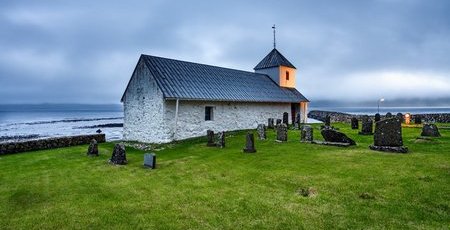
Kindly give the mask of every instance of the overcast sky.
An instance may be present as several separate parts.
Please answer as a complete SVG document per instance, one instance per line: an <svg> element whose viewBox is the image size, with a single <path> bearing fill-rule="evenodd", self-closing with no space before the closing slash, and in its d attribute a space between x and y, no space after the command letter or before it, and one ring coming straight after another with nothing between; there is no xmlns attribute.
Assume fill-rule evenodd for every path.
<svg viewBox="0 0 450 230"><path fill-rule="evenodd" d="M187 1L94 1L90 0L66 1L38 1L2 0L0 4L0 103L118 103L141 53L251 71L256 64L272 49L272 25L277 24L277 49L297 67L297 89L312 101L327 99L356 101L361 100L375 100L384 96L387 100L402 97L438 98L450 96L450 0L385 0L323 1L319 0L303 1Z"/></svg>

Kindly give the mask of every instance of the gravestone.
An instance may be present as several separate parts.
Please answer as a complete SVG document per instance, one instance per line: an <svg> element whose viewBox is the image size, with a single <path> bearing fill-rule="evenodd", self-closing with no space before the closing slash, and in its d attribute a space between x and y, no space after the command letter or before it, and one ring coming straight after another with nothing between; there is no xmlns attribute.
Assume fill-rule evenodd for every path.
<svg viewBox="0 0 450 230"><path fill-rule="evenodd" d="M156 167L156 155L153 153L145 153L144 156L144 167L149 167L147 168L155 169Z"/></svg>
<svg viewBox="0 0 450 230"><path fill-rule="evenodd" d="M415 124L422 124L422 117L418 115L414 115L414 118Z"/></svg>
<svg viewBox="0 0 450 230"><path fill-rule="evenodd" d="M268 129L274 129L274 119L272 118L268 118Z"/></svg>
<svg viewBox="0 0 450 230"><path fill-rule="evenodd" d="M351 128L354 129L359 129L359 125L358 120L356 117L353 117L351 120Z"/></svg>
<svg viewBox="0 0 450 230"><path fill-rule="evenodd" d="M362 127L360 132L358 133L361 135L372 135L373 133L373 123L370 117L366 115L365 114L362 118Z"/></svg>
<svg viewBox="0 0 450 230"><path fill-rule="evenodd" d="M277 126L282 123L282 120L280 119L276 119L276 126Z"/></svg>
<svg viewBox="0 0 450 230"><path fill-rule="evenodd" d="M325 120L324 124L325 122L325 126L330 126L331 124L331 119L329 115L326 115Z"/></svg>
<svg viewBox="0 0 450 230"><path fill-rule="evenodd" d="M282 123L288 125L288 114L289 113L285 112L283 114L283 119Z"/></svg>
<svg viewBox="0 0 450 230"><path fill-rule="evenodd" d="M265 140L266 138L266 134L265 125L263 124L258 124L257 129L258 136L260 140Z"/></svg>
<svg viewBox="0 0 450 230"><path fill-rule="evenodd" d="M300 125L300 113L297 113L295 119L294 123L294 127L295 129L299 129Z"/></svg>
<svg viewBox="0 0 450 230"><path fill-rule="evenodd" d="M276 141L281 142L286 142L288 137L286 136L288 135L287 132L287 125L283 123L283 124L278 125L276 128Z"/></svg>
<svg viewBox="0 0 450 230"><path fill-rule="evenodd" d="M404 118L403 114L399 112L399 113L396 114L396 116L400 121L400 123L403 123L404 122Z"/></svg>
<svg viewBox="0 0 450 230"><path fill-rule="evenodd" d="M226 147L225 146L225 132L223 131L221 132L218 133L218 134L216 146L222 148Z"/></svg>
<svg viewBox="0 0 450 230"><path fill-rule="evenodd" d="M423 125L421 136L438 137L440 137L441 136L439 132L438 127L434 124L424 124L424 127Z"/></svg>
<svg viewBox="0 0 450 230"><path fill-rule="evenodd" d="M381 115L378 113L376 113L374 119L375 122L377 122L381 120Z"/></svg>
<svg viewBox="0 0 450 230"><path fill-rule="evenodd" d="M307 142L309 143L313 141L313 130L311 126L307 125L303 125L301 129L301 137L300 141L303 142Z"/></svg>
<svg viewBox="0 0 450 230"><path fill-rule="evenodd" d="M254 137L253 133L247 133L246 138L246 145L244 149L242 150L246 153L252 153L256 152L256 150L254 144Z"/></svg>
<svg viewBox="0 0 450 230"><path fill-rule="evenodd" d="M391 112L387 112L385 116L385 118L388 118L386 119L391 118L392 118L392 113Z"/></svg>
<svg viewBox="0 0 450 230"><path fill-rule="evenodd" d="M113 151L111 158L109 162L113 164L123 165L127 164L126 153L124 144L116 144Z"/></svg>
<svg viewBox="0 0 450 230"><path fill-rule="evenodd" d="M214 141L214 136L215 138L214 131L210 130L207 130L207 146L210 147L215 147L216 145Z"/></svg>
<svg viewBox="0 0 450 230"><path fill-rule="evenodd" d="M374 144L369 146L370 149L380 151L396 152L401 153L405 153L409 150L405 147L403 147L402 134L401 125L400 120L396 117L390 117L392 118L385 119L376 123L374 138Z"/></svg>
<svg viewBox="0 0 450 230"><path fill-rule="evenodd" d="M321 134L326 142L342 143L346 143L350 145L356 145L355 141L348 137L343 133L332 129L322 129L321 132Z"/></svg>
<svg viewBox="0 0 450 230"><path fill-rule="evenodd" d="M87 155L90 156L99 156L98 151L98 144L96 140L94 139L92 139L88 148L88 150Z"/></svg>

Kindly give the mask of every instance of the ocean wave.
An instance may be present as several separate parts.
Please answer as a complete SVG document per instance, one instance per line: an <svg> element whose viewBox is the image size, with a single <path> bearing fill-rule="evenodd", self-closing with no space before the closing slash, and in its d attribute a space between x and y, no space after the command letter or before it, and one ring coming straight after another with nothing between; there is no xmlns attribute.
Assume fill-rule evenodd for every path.
<svg viewBox="0 0 450 230"><path fill-rule="evenodd" d="M31 122L15 123L9 124L6 126L25 125L36 125L45 124L64 123L73 123L78 122L95 121L114 120L123 119L123 117L109 117L105 118L89 118L71 119L54 120L48 121L39 121Z"/></svg>
<svg viewBox="0 0 450 230"><path fill-rule="evenodd" d="M119 128L123 127L123 123L110 123L106 124L102 124L90 126L73 127L73 129L83 129L100 128Z"/></svg>

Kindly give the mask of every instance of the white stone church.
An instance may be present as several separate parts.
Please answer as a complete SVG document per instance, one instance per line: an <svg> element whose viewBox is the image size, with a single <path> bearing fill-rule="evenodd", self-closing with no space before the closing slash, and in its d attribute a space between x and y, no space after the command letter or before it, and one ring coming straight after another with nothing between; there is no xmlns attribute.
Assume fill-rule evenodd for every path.
<svg viewBox="0 0 450 230"><path fill-rule="evenodd" d="M147 55L141 55L121 100L124 106L124 139L143 142L156 143L164 143L187 138L205 135L208 128L216 132L256 128L259 123L267 124L268 118L281 119L284 112L288 112L293 121L299 112L302 122L306 122L307 106L309 101L295 88L296 78L296 68L275 48L254 68L254 72L250 72Z"/></svg>

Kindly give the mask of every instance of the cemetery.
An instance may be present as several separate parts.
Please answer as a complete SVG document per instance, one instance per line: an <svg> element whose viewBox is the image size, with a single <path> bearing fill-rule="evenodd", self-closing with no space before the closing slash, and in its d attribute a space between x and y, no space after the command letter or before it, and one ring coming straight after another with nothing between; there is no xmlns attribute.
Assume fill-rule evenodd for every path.
<svg viewBox="0 0 450 230"><path fill-rule="evenodd" d="M0 200L4 205L0 206L0 227L29 228L57 228L62 225L75 225L85 228L120 228L132 226L139 228L235 228L307 228L312 225L324 228L336 228L335 224L339 222L339 228L364 228L377 222L376 228L406 228L411 225L426 228L438 228L450 220L449 188L450 156L446 153L450 152L450 130L445 123L422 124L418 126L408 126L402 123L398 116L392 115L388 118L383 115L377 123L369 117L344 122L333 122L333 116L327 118L327 126L316 124L286 124L283 119L272 118L250 130L234 131L208 130L203 137L163 144L150 145L151 149L139 150L134 143L91 141L83 145L0 156L3 169L0 179ZM83 218L86 214L94 218ZM38 220L46 220L44 225ZM42 190L43 184L48 189Z"/></svg>

